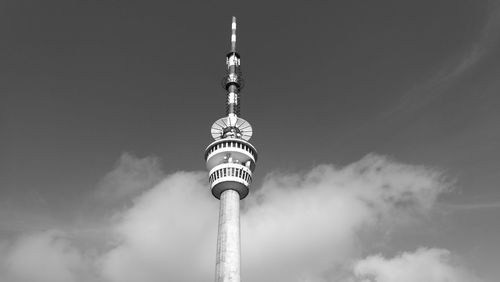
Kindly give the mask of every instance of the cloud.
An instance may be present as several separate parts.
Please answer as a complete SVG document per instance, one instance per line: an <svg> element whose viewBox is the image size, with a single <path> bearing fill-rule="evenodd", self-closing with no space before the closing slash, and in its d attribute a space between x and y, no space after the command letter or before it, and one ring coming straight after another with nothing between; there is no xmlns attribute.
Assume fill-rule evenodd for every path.
<svg viewBox="0 0 500 282"><path fill-rule="evenodd" d="M438 195L450 189L439 172L422 166L405 165L379 155L369 155L359 161L343 168L326 165L319 166L304 174L286 175L270 175L248 206L247 212L243 214L242 231L249 239L242 242L246 261L251 281L292 281L297 277L320 275L331 272L332 268L340 267L351 258L357 256L363 246L359 235L363 228L372 228L379 224L396 225L411 217L428 213L434 204Z"/></svg>
<svg viewBox="0 0 500 282"><path fill-rule="evenodd" d="M89 277L87 266L89 265L82 253L72 245L63 232L54 230L23 236L11 245L3 241L3 248L1 248L1 271L0 277L3 281L10 282L77 282Z"/></svg>
<svg viewBox="0 0 500 282"><path fill-rule="evenodd" d="M266 176L261 189L256 189L242 202L242 278L249 282L312 281L316 282L341 281L347 277L354 279L379 279L383 263L390 264L397 259L406 259L408 271L419 266L420 260L406 258L421 257L433 259L446 267L449 253L441 250L437 252L419 251L415 255L405 254L390 261L376 256L360 260L362 254L377 241L376 230L396 228L402 224L410 224L421 217L431 214L439 196L450 189L450 184L440 171L428 167L404 164L382 156L371 154L358 161L344 167L321 165L305 172L291 173L272 173ZM169 175L150 189L136 183L153 183L161 173L154 158L138 159L125 154L120 160L115 170L107 175L104 182L114 184L99 186L121 195L104 199L115 201L136 195L133 201L109 220L109 225L97 233L102 235L89 242L80 242L87 237L78 235L78 230L64 231L49 231L23 236L13 243L0 242L0 280L8 282L52 281L81 282L128 282L145 281L152 282L167 281L180 282L208 280L214 276L217 226L219 201L210 194L206 172L179 172ZM121 191L117 183L132 188ZM352 261L358 261L352 269Z"/></svg>
<svg viewBox="0 0 500 282"><path fill-rule="evenodd" d="M134 281L202 281L212 276L214 266L217 219L218 201L212 197L208 189L208 183L206 173L180 172L169 176L155 187L136 200L132 208L121 215L121 219L115 228L117 246L102 257L102 272L105 278L111 281L129 282Z"/></svg>
<svg viewBox="0 0 500 282"><path fill-rule="evenodd" d="M131 198L138 195L143 191L149 189L160 181L164 176L159 164L159 160L154 157L147 157L140 159L128 153L124 153L115 165L115 168L110 172L105 175L98 185L98 188L95 193L96 197L105 202L113 202Z"/></svg>
<svg viewBox="0 0 500 282"><path fill-rule="evenodd" d="M379 255L371 256L362 260L357 262L354 267L354 272L358 280L362 282L398 282L402 281L409 282L419 282L423 281L430 282L472 282L480 280L464 268L453 262L450 251L441 249L431 249L421 248L412 253L404 253L391 259L387 259Z"/></svg>
<svg viewBox="0 0 500 282"><path fill-rule="evenodd" d="M500 201L489 201L489 202L467 203L440 203L438 207L444 210L445 211L462 211L481 210L492 209L496 209L500 208Z"/></svg>
<svg viewBox="0 0 500 282"><path fill-rule="evenodd" d="M442 95L447 93L447 91L455 82L459 82L463 75L476 67L481 62L497 51L500 40L500 5L494 1L483 4L488 6L489 11L480 30L478 30L476 37L457 55L452 55L443 61L431 75L423 82L416 85L401 95L400 100L394 108L381 114L381 118L387 118L396 112L399 113L403 111L415 111L430 103Z"/></svg>
<svg viewBox="0 0 500 282"><path fill-rule="evenodd" d="M242 213L242 254L243 268L242 275L246 281L273 282L328 278L352 259L358 257L363 244L359 235L362 229L372 228L381 223L396 225L411 217L429 213L439 195L449 189L449 185L439 172L425 167L402 164L378 155L369 155L361 160L343 168L326 165L319 166L306 173L284 174L271 174L267 176L262 187L244 201L244 209ZM195 173L181 172L169 176L159 184L136 199L133 206L122 214L115 230L116 241L113 249L103 256L101 261L102 273L107 280L115 282L148 281L201 281L213 276L215 264L215 251L218 204L207 189L206 173Z"/></svg>

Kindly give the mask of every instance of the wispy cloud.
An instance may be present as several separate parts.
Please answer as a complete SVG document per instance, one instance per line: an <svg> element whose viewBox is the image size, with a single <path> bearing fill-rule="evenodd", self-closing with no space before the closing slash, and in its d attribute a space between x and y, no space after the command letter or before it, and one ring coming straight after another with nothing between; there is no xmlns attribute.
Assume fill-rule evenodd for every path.
<svg viewBox="0 0 500 282"><path fill-rule="evenodd" d="M445 60L428 79L403 93L398 104L388 112L382 114L383 117L390 115L395 112L416 110L429 103L441 95L463 75L474 67L491 53L497 50L500 40L500 4L490 1L487 5L491 6L490 11L482 27L478 33L476 39L458 56L453 56Z"/></svg>
<svg viewBox="0 0 500 282"><path fill-rule="evenodd" d="M500 201L489 201L491 202L471 203L441 203L439 204L439 208L443 209L446 211L466 211L481 210L496 209L500 209Z"/></svg>
<svg viewBox="0 0 500 282"><path fill-rule="evenodd" d="M423 281L430 282L444 282L448 281L459 282L476 282L480 280L469 271L457 263L453 262L451 253L447 250L431 248L431 249L421 248L413 252L405 252L391 259L387 259L380 255L376 255L368 257L355 263L354 268L355 280L362 282L419 282Z"/></svg>

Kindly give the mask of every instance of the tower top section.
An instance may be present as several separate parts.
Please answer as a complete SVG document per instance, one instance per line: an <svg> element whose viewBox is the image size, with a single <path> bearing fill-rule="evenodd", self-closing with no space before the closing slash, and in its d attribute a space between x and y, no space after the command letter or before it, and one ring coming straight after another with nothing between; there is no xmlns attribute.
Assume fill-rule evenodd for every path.
<svg viewBox="0 0 500 282"><path fill-rule="evenodd" d="M226 56L226 72L222 82L223 89L226 93L226 115L214 122L211 128L211 134L214 140L205 150L205 159L207 168L209 172L209 180L211 187L212 193L216 198L221 199L221 195L228 190L233 190L238 192L241 199L245 198L249 192L249 186L252 180L252 174L256 166L257 156L257 151L249 141L253 133L252 127L249 122L240 117L241 91L243 87L243 82L242 73L240 67L240 57L236 50L236 18L233 16L231 28L231 46L230 51Z"/></svg>
<svg viewBox="0 0 500 282"><path fill-rule="evenodd" d="M236 30L237 28L236 17L232 17L231 32L231 44L230 51L226 56L226 74L221 82L227 96L226 103L226 112L227 116L220 119L214 123L211 129L212 137L216 140L223 138L236 138L248 141L251 137L253 132L250 123L240 117L241 91L244 85L244 82L240 66L241 61L240 56L236 51Z"/></svg>

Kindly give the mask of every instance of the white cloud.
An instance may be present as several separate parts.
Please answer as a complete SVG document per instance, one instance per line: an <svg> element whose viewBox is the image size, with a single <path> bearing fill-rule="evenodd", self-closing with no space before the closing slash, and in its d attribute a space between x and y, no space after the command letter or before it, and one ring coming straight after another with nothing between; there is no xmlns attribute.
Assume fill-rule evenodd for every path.
<svg viewBox="0 0 500 282"><path fill-rule="evenodd" d="M262 189L258 191L248 204L248 210L243 216L242 231L246 239L242 242L245 261L251 281L292 281L297 277L309 277L313 274L319 276L331 271L357 255L363 246L359 236L362 228L371 227L381 223L393 225L413 215L429 212L439 194L447 190L449 186L438 172L421 166L405 165L377 155L369 155L359 161L343 168L338 168L328 165L318 166L306 174L284 175L272 175L267 178Z"/></svg>
<svg viewBox="0 0 500 282"><path fill-rule="evenodd" d="M246 281L273 282L287 281L316 280L344 266L346 262L357 256L362 245L358 236L361 229L383 222L396 222L411 215L426 213L431 209L438 195L447 190L448 186L439 172L420 166L405 165L377 155L370 155L342 169L327 165L319 166L306 173L288 174L271 174L265 179L263 187L245 200L245 208L242 214L242 254L243 268L242 275ZM105 277L114 282L149 281L198 281L212 278L214 270L218 201L213 198L207 188L206 173L177 173L168 177L155 187L138 198L131 209L122 214L122 218L116 228L118 239L116 247L102 258L102 269Z"/></svg>
<svg viewBox="0 0 500 282"><path fill-rule="evenodd" d="M85 258L70 242L65 236L63 232L53 230L21 237L13 244L9 246L4 241L2 251L2 272L0 275L1 281L14 282L73 282L84 281L82 279L90 277Z"/></svg>
<svg viewBox="0 0 500 282"><path fill-rule="evenodd" d="M372 245L377 238L371 233L381 225L392 229L401 224L407 224L432 211L438 196L449 189L449 184L438 171L422 166L406 165L378 155L369 155L343 168L327 165L321 165L307 172L287 174L272 173L266 177L261 189L256 189L243 201L242 220L242 278L248 282L312 281L317 282L340 281L350 276L368 281L389 282L383 275L391 275L390 266L403 259L408 272L422 265L424 258L450 273L458 268L443 268L449 264L445 251L422 251L415 254L405 254L390 261L377 256L358 261L353 274L350 262L359 260L361 253L365 253L367 244ZM210 194L206 172L180 172L172 174L149 190L142 188L126 188L122 194L119 186L138 187L137 183L152 183L162 173L153 159L139 159L124 155L116 169L107 176L105 182L117 184L101 186L121 194L111 202L138 194L134 201L121 212L114 216L109 228L113 232L99 232L101 241L91 244L105 247L98 252L88 250L89 243L76 242L83 237L68 238L64 232L50 231L23 237L12 244L0 241L0 280L10 282L59 282L129 282L146 281L151 282L168 281L179 282L211 280L214 275L218 209L219 202ZM396 268L393 275L399 275Z"/></svg>
<svg viewBox="0 0 500 282"><path fill-rule="evenodd" d="M143 191L149 189L160 181L164 175L160 167L158 158L152 157L146 157L141 159L127 153L124 153L115 165L115 168L110 172L105 175L98 185L95 195L101 200L105 202L111 202L129 199L140 194Z"/></svg>
<svg viewBox="0 0 500 282"><path fill-rule="evenodd" d="M215 246L217 222L217 202L211 195L207 187L206 173L188 173L180 172L169 176L155 187L136 200L133 207L122 215L122 220L116 227L118 245L102 258L102 271L104 276L111 281L129 282L136 281L174 281L178 282L187 281L202 281L212 276L215 254Z"/></svg>
<svg viewBox="0 0 500 282"><path fill-rule="evenodd" d="M420 282L424 281L429 282L472 282L480 280L464 268L453 262L450 251L441 249L431 249L421 248L412 253L404 253L391 259L387 259L379 255L371 256L356 263L354 267L354 272L359 281L366 282Z"/></svg>

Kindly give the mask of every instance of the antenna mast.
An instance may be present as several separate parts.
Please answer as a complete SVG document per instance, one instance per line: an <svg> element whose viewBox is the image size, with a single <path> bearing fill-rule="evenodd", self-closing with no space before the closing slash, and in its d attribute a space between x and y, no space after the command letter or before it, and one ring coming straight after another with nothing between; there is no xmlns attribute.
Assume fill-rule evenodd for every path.
<svg viewBox="0 0 500 282"><path fill-rule="evenodd" d="M231 47L230 51L226 56L226 74L222 81L222 86L226 91L227 95L226 106L226 111L227 117L217 120L212 127L212 137L216 140L227 137L232 137L241 138L247 141L252 137L252 127L247 121L239 117L240 115L240 106L241 102L240 91L243 89L244 83L240 66L241 61L240 56L236 51L236 30L237 26L236 21L236 17L232 17L231 34Z"/></svg>
<svg viewBox="0 0 500 282"><path fill-rule="evenodd" d="M237 26L236 21L236 17L233 16L232 21L232 27L231 25L232 30L231 37L231 52L236 52L236 30Z"/></svg>

